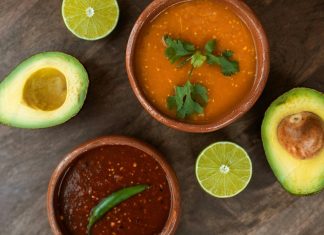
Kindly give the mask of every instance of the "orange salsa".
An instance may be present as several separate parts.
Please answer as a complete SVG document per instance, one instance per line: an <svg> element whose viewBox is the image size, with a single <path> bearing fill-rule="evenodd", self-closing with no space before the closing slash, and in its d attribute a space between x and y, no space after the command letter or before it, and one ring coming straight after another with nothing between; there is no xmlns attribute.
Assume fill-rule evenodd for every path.
<svg viewBox="0 0 324 235"><path fill-rule="evenodd" d="M168 109L167 102L167 98L174 95L175 91L175 86L183 86L188 79L188 72L192 66L190 64L178 69L176 64L171 64L164 54L165 48L163 41L163 35L170 35L172 38L184 40L194 44L202 50L207 41L214 39L217 41L217 51L221 52L228 49L234 52L233 60L239 61L240 71L234 75L229 77L222 74L219 66L205 64L199 68L195 69L190 80L193 83L201 84L207 88L209 97L207 105L205 106L204 113L191 115L186 121L192 123L207 123L231 112L236 105L248 94L254 81L256 66L256 55L252 35L242 20L232 11L230 7L215 0L191 0L174 5L167 9L142 28L137 42L134 61L135 61L135 73L141 87L148 100L159 110L172 118L176 118L176 111Z"/></svg>

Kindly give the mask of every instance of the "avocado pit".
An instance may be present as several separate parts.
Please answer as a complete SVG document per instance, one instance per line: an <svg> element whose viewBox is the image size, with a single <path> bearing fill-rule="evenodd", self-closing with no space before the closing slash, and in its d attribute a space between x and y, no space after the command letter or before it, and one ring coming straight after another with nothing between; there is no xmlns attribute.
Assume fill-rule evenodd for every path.
<svg viewBox="0 0 324 235"><path fill-rule="evenodd" d="M277 131L278 139L281 145L294 157L298 159L308 159L313 157L322 150L324 143L324 123L322 119L317 115L313 113L309 112L300 112L283 118L278 127Z"/></svg>
<svg viewBox="0 0 324 235"><path fill-rule="evenodd" d="M67 85L66 78L64 74L58 70L54 68L42 68L31 75L27 80L24 87L23 95L23 99L28 106L34 109L45 111L52 111L57 109L61 107L64 103L66 99L67 93Z"/></svg>

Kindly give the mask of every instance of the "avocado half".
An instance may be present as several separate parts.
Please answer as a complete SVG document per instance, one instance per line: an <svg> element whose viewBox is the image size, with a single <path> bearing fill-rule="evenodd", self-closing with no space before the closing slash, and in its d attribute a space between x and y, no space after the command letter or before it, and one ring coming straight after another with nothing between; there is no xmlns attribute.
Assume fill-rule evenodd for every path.
<svg viewBox="0 0 324 235"><path fill-rule="evenodd" d="M75 58L69 55L59 52L43 52L27 59L17 66L0 84L0 123L14 127L25 128L44 128L62 124L77 114L82 107L86 96L89 82L87 72L81 63Z"/></svg>
<svg viewBox="0 0 324 235"><path fill-rule="evenodd" d="M323 93L307 88L296 88L289 91L278 98L272 103L266 112L262 125L262 140L268 162L278 180L285 189L292 194L297 195L309 195L321 191L324 187L324 126L323 122L324 118L324 97Z"/></svg>

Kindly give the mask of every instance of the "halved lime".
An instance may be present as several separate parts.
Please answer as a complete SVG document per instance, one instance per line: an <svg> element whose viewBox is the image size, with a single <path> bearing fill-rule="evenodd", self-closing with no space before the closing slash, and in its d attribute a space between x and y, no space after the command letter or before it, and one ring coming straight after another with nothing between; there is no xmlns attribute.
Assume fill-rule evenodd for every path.
<svg viewBox="0 0 324 235"><path fill-rule="evenodd" d="M89 40L95 40L100 39L106 36L111 33L116 26L118 21L119 15L119 9L118 4L116 0L63 0L62 7L62 13L64 21L67 27L73 34L82 39Z"/></svg>
<svg viewBox="0 0 324 235"><path fill-rule="evenodd" d="M196 176L199 183L206 192L215 197L222 198L226 198L234 196L241 192L248 184L252 175L252 163L246 151L241 147L234 143L228 142L218 142L209 146L202 151L199 156L196 163Z"/></svg>

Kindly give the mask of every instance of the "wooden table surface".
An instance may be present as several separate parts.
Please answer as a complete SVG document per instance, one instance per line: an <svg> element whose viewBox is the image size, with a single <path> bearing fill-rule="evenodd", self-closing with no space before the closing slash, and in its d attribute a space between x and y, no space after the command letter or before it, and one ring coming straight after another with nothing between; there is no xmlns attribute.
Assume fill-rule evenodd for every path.
<svg viewBox="0 0 324 235"><path fill-rule="evenodd" d="M161 151L176 171L180 182L182 195L182 218L177 234L182 235L243 234L264 234L268 235L289 234L324 234L324 193L306 197L291 196L282 189L270 169L265 157L260 138L260 126L264 112L270 102L285 91L297 86L307 86L324 92L324 0L247 0L248 4L254 9L262 22L268 35L271 48L271 71L265 91L254 107L243 117L228 127L216 132L207 134L190 134L177 131L164 126L156 121L143 110L130 88L125 70L124 57L127 40L132 27L137 17L150 1L146 0L119 0L121 15L118 27L108 38L94 42L88 42L76 38L65 28L61 15L61 0L0 0L0 76L1 80L22 60L33 54L44 51L62 51L75 56L84 64L89 73L91 82L87 99L81 112L74 118L61 126L40 130L24 130L0 126L0 235L21 235L51 234L46 215L46 195L48 182L52 172L63 156L78 145L88 140L99 136L113 134L122 134L135 137L148 142ZM254 167L252 180L245 191L231 199L216 199L201 191L194 174L194 165L197 154L206 146L218 140L227 140L236 142L244 147L251 156Z"/></svg>

